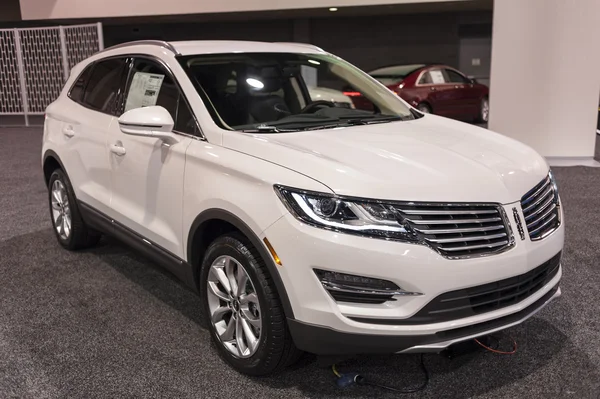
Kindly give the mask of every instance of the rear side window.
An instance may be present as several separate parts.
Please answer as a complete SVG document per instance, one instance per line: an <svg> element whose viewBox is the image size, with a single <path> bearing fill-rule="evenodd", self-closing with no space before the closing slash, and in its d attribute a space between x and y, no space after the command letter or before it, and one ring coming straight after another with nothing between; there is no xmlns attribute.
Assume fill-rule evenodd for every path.
<svg viewBox="0 0 600 399"><path fill-rule="evenodd" d="M82 103L92 109L109 114L114 114L116 101L120 94L123 72L125 63L125 59L109 59L95 63L92 70L84 92Z"/></svg>
<svg viewBox="0 0 600 399"><path fill-rule="evenodd" d="M81 73L77 80L73 85L69 93L69 97L76 102L81 103L83 99L83 94L87 83L91 74L93 65L90 65Z"/></svg>

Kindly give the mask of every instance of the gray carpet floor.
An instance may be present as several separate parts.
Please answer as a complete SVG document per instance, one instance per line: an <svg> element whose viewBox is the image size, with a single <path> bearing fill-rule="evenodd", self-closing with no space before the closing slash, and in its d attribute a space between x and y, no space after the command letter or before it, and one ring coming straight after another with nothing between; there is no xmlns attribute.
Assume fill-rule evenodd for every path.
<svg viewBox="0 0 600 399"><path fill-rule="evenodd" d="M364 387L337 389L331 370L321 367L314 357L306 356L294 367L269 378L251 378L237 374L220 360L199 318L199 298L151 262L113 240L105 239L93 250L73 254L59 248L51 230L40 164L41 129L8 128L0 131L0 398L142 398L151 397L174 398L320 398L399 397ZM563 296L522 325L507 331L518 342L518 352L510 357L477 351L451 360L433 353L424 357L431 374L430 386L423 392L406 397L442 398L600 398L600 168L573 167L555 169L566 213L567 240L564 256ZM416 355L364 356L346 361L339 366L342 371L358 371L378 382L399 386L417 383L421 378Z"/></svg>

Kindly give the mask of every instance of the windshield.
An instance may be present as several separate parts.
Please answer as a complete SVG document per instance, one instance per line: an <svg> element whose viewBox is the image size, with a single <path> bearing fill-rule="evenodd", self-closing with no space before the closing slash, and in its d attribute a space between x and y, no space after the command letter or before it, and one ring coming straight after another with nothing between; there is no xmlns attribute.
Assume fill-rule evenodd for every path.
<svg viewBox="0 0 600 399"><path fill-rule="evenodd" d="M393 93L378 84L365 73L337 57L324 54L266 53L230 53L180 57L180 61L195 86L217 125L225 129L244 131L275 132L323 129L349 125L381 123L414 118L413 112Z"/></svg>

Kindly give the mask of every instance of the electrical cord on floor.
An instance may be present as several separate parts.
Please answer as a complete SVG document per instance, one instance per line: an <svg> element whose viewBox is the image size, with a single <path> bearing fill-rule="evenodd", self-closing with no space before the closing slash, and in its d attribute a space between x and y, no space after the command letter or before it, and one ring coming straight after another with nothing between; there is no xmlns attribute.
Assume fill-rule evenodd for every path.
<svg viewBox="0 0 600 399"><path fill-rule="evenodd" d="M494 353L504 355L511 355L516 353L517 351L517 345L516 341L512 337L508 337L512 342L513 343L511 351L503 351L498 349L498 348L500 344L500 339L494 336L490 335L489 338L492 339L492 338L496 340L496 344L495 347L485 345L477 339L473 339L478 345L487 350Z"/></svg>
<svg viewBox="0 0 600 399"><path fill-rule="evenodd" d="M423 354L420 354L420 368L422 369L424 376L424 381L421 385L414 387L398 388L374 382L355 372L341 373L337 370L337 366L334 364L331 369L337 378L337 385L340 387L347 387L356 384L356 385L371 386L402 394L406 394L418 392L424 390L428 385L430 378L429 372L425 365ZM473 339L478 345L487 350L494 353L504 355L511 355L517 353L517 342L511 337L507 337L513 342L512 350L508 351L499 350L501 339L493 335L485 336L490 342L489 346L483 343L478 339Z"/></svg>
<svg viewBox="0 0 600 399"><path fill-rule="evenodd" d="M338 371L336 365L332 365L332 370L337 378L337 385L340 387L346 387L354 384L366 386L370 386L395 392L397 393L406 394L418 392L424 390L428 385L430 378L429 372L425 365L423 355L422 353L420 356L420 365L425 377L424 382L420 385L415 387L399 388L389 386L377 383L369 380L357 373L345 373L343 374Z"/></svg>

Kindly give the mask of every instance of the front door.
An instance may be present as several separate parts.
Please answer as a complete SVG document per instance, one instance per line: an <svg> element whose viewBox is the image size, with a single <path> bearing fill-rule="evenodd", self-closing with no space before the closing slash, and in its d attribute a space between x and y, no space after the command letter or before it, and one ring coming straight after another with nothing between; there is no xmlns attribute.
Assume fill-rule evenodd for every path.
<svg viewBox="0 0 600 399"><path fill-rule="evenodd" d="M428 91L427 96L427 101L431 104L433 113L447 117L455 117L456 113L455 106L457 98L457 94L452 85L448 81L448 77L443 69L437 68L432 68L426 72L427 81L418 85L421 89Z"/></svg>
<svg viewBox="0 0 600 399"><path fill-rule="evenodd" d="M446 76L454 91L456 100L453 104L453 112L457 118L464 119L472 119L478 116L481 96L480 92L467 77L455 70L451 69L445 69Z"/></svg>
<svg viewBox="0 0 600 399"><path fill-rule="evenodd" d="M186 101L173 77L164 66L153 60L139 58L133 60L125 88L121 108L124 112L138 107L154 105L162 106L170 112L175 122L174 133L182 133L177 135L179 142L168 146L159 139L127 135L120 131L117 117L110 126L109 148L111 152L112 188L111 209L115 219L129 229L180 258L184 257L182 241L182 211L183 183L186 151L195 133L193 125L195 123Z"/></svg>

